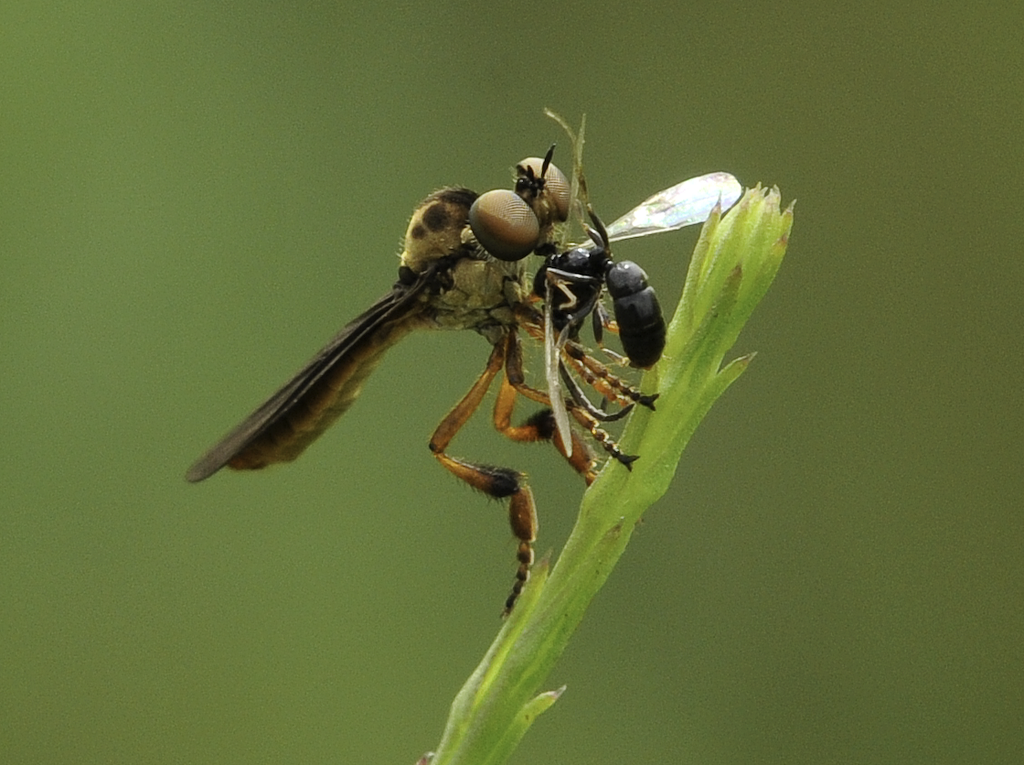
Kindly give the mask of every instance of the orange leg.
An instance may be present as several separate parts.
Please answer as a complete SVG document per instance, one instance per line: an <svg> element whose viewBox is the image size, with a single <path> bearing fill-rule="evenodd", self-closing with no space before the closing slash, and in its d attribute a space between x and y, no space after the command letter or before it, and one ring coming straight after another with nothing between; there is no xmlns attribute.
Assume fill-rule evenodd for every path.
<svg viewBox="0 0 1024 765"><path fill-rule="evenodd" d="M494 378L504 365L507 352L514 335L510 333L505 339L495 345L484 371L469 391L439 424L432 437L429 446L434 455L447 470L471 486L494 498L509 498L509 518L512 531L519 541L517 552L518 567L514 584L505 604L504 615L511 611L529 576L534 557L532 544L536 537L537 521L535 505L531 491L525 484L525 475L511 469L473 463L448 455L446 450L451 441L477 408Z"/></svg>
<svg viewBox="0 0 1024 765"><path fill-rule="evenodd" d="M472 487L494 498L509 500L508 512L511 529L518 541L517 556L518 566L513 587L506 601L503 615L510 613L526 582L534 559L533 545L538 526L535 502L523 474L511 469L470 462L447 454L447 448L458 432L478 408L495 377L504 369L504 377L494 405L493 419L496 429L511 440L523 442L550 440L589 486L596 478L596 463L589 445L573 429L571 457L567 452L555 423L548 394L526 384L522 363L522 351L516 332L511 332L494 346L484 371L466 394L437 426L429 445L436 459L451 473ZM584 351L576 353L576 343L566 345L566 359L577 373L603 395L621 404L631 400L650 406L654 397L643 397ZM624 454L595 417L570 400L566 400L567 410L603 449L628 469L637 457ZM522 425L513 425L511 419L518 394L545 407L530 417ZM540 329L525 321L521 325L533 336Z"/></svg>
<svg viewBox="0 0 1024 765"><path fill-rule="evenodd" d="M522 365L521 347L517 338L512 337L506 357L505 375L494 406L494 424L497 430L512 440L530 442L550 440L575 470L583 476L588 486L596 479L595 462L588 446L575 432L571 432L572 444L572 456L567 456L565 446L557 429L551 409L547 408L534 413L522 425L512 426L511 419L517 394L548 407L551 403L547 394L526 385Z"/></svg>
<svg viewBox="0 0 1024 765"><path fill-rule="evenodd" d="M571 400L566 400L566 408L576 421L588 431L596 442L600 444L605 451L628 469L638 457L634 455L628 455L622 452L615 441L600 425L599 421ZM516 367L518 357L511 350L506 363L506 376L517 392L529 399L550 407L550 400L547 394L526 385L523 379L520 359ZM577 468L586 478L588 485L597 477L593 470L585 471ZM587 446L573 433L574 456L578 445L586 450ZM533 330L528 323L523 325L532 336ZM589 449L584 453L587 460L592 459ZM560 440L556 438L556 447ZM574 459L569 459L570 463L574 463ZM549 426L554 430L554 423ZM559 447L564 456L564 450Z"/></svg>

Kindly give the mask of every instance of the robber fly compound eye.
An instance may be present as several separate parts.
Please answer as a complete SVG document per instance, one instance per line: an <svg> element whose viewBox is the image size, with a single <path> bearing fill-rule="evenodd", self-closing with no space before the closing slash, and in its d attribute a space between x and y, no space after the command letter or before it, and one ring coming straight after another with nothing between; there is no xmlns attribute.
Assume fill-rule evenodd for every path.
<svg viewBox="0 0 1024 765"><path fill-rule="evenodd" d="M547 219L551 222L567 220L571 194L571 184L559 168L550 163L553 147L544 158L532 157L527 158L518 163L516 169L517 175L515 187L516 193L527 201L541 220Z"/></svg>
<svg viewBox="0 0 1024 765"><path fill-rule="evenodd" d="M494 257L504 261L517 261L527 256L537 247L540 234L540 224L532 209L520 196L509 190L492 190L479 196L470 208L469 221L471 229L478 242Z"/></svg>

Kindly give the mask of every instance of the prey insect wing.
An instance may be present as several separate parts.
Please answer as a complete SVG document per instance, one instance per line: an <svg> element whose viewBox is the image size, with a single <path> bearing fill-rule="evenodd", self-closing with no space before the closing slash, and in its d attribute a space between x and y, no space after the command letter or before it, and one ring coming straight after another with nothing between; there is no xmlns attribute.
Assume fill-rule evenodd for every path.
<svg viewBox="0 0 1024 765"><path fill-rule="evenodd" d="M556 331L553 322L553 312L547 307L544 312L544 339L545 375L551 406L559 436L565 447L567 459L572 456L573 444L567 410L561 388L560 373L562 349L567 341L569 327L567 326L560 332ZM549 277L547 284L546 306L550 306L553 301L554 285Z"/></svg>
<svg viewBox="0 0 1024 765"><path fill-rule="evenodd" d="M735 177L726 172L715 172L683 181L652 196L626 214L607 226L608 241L612 242L672 231L706 221L717 204L721 204L723 212L733 206L742 194L742 187Z"/></svg>

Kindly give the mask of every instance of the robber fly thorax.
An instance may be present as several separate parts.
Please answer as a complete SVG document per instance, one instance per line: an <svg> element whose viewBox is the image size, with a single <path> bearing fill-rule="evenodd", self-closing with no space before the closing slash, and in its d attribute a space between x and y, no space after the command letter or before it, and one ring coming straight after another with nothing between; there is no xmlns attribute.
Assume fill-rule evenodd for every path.
<svg viewBox="0 0 1024 765"><path fill-rule="evenodd" d="M491 256L476 241L468 224L470 208L479 196L468 189L448 187L428 196L414 212L408 226L400 259L399 282L411 285L428 274L431 282L422 295L423 308L420 318L424 327L439 329L474 329L494 344L516 323L514 306L524 301L530 292L525 261L502 261Z"/></svg>

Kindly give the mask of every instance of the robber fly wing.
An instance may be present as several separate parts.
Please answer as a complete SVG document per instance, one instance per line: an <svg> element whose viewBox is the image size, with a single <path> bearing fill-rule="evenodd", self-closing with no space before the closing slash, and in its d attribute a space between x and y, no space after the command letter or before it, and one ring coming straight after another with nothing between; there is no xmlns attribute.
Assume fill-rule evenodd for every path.
<svg viewBox="0 0 1024 765"><path fill-rule="evenodd" d="M722 212L728 209L741 197L742 187L736 178L729 173L717 172L689 179L654 195L626 214L607 226L608 241L616 241L670 231L706 221L717 204L721 203Z"/></svg>
<svg viewBox="0 0 1024 765"><path fill-rule="evenodd" d="M350 406L359 394L366 378L378 365L385 351L418 325L424 303L419 299L429 282L434 270L429 270L410 285L397 284L367 310L346 326L288 382L190 467L186 475L188 482L199 482L227 465L237 469L258 469L272 463L292 461Z"/></svg>

